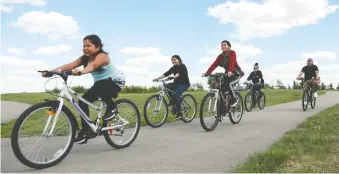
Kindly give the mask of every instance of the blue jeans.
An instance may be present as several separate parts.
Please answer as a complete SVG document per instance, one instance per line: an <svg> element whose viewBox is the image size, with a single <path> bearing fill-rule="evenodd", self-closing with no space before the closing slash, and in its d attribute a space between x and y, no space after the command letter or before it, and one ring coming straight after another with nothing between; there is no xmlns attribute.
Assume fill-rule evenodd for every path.
<svg viewBox="0 0 339 174"><path fill-rule="evenodd" d="M175 102L176 113L180 113L181 111L181 107L180 94L181 96L183 92L184 93L188 88L187 85L179 84L169 83L165 85L167 86L166 87L174 91L175 91L175 96L170 95L171 98L173 102Z"/></svg>
<svg viewBox="0 0 339 174"><path fill-rule="evenodd" d="M180 85L177 85L175 97L176 105L176 109L177 113L180 113L181 111L181 104L180 95L188 89L189 88L185 85L184 85L178 84Z"/></svg>

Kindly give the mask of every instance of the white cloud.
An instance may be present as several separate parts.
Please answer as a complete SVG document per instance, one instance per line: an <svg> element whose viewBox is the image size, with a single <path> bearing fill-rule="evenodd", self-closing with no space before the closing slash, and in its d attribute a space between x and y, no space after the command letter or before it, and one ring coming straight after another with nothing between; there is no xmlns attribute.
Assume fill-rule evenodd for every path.
<svg viewBox="0 0 339 174"><path fill-rule="evenodd" d="M9 4L26 4L26 3L31 5L34 6L45 6L47 4L46 1L42 0L3 0L4 3Z"/></svg>
<svg viewBox="0 0 339 174"><path fill-rule="evenodd" d="M21 59L16 57L10 56L1 56L1 81L2 79L1 88L1 93L20 92L33 92L44 91L44 82L40 75L37 71L40 70L44 70L50 68L48 64L40 60L35 60Z"/></svg>
<svg viewBox="0 0 339 174"><path fill-rule="evenodd" d="M265 0L261 3L251 2L246 0L242 0L238 2L225 1L225 3L213 6L208 8L207 15L219 19L219 24L234 24L236 27L236 33L231 35L232 37L236 37L240 39L245 40L256 37L263 38L279 35L294 27L316 24L320 20L324 18L331 13L335 12L339 7L338 5L329 5L328 0L319 0L310 2L309 0Z"/></svg>
<svg viewBox="0 0 339 174"><path fill-rule="evenodd" d="M306 63L307 58L303 57L302 58L287 62L288 63L274 65L270 68L265 69L261 70L263 73L265 81L265 83L269 83L271 85L275 85L277 79L282 80L282 81L286 86L288 85L292 86L293 85L293 81L297 81L296 78L303 66L306 66L307 62ZM330 83L337 84L339 81L338 79L339 73L335 70L339 68L339 62L331 64L325 63L320 59L314 59L314 64L318 66L319 70L319 74L321 81L328 85Z"/></svg>
<svg viewBox="0 0 339 174"><path fill-rule="evenodd" d="M8 6L4 6L4 4L29 4L33 6L39 6L41 7L46 5L47 4L46 1L42 0L1 0L0 3L0 7L1 11L4 11L5 13L9 13L14 10L14 6L12 5Z"/></svg>
<svg viewBox="0 0 339 174"><path fill-rule="evenodd" d="M14 10L14 6L4 6L1 2L0 4L0 11L2 12L9 13Z"/></svg>
<svg viewBox="0 0 339 174"><path fill-rule="evenodd" d="M149 47L145 47L141 48L137 47L125 47L121 49L120 48L119 52L127 55L145 56L150 55L161 55L160 50L159 48Z"/></svg>
<svg viewBox="0 0 339 174"><path fill-rule="evenodd" d="M327 60L325 59L330 60L335 60L336 58L336 54L334 52L326 51L318 51L314 52L302 52L301 54L303 58L309 58L318 59Z"/></svg>
<svg viewBox="0 0 339 174"><path fill-rule="evenodd" d="M62 80L60 77L56 79L50 79L41 77L41 74L36 71L41 70L50 70L57 67L51 65L44 61L24 58L20 58L12 56L1 56L1 93L8 93L31 92L43 92L47 89L50 90L56 87L60 89L62 84ZM90 88L93 84L93 80L90 74L82 76L75 76L77 77L70 76L68 82L69 86L81 85Z"/></svg>
<svg viewBox="0 0 339 174"><path fill-rule="evenodd" d="M117 68L125 74L126 78L126 85L138 85L147 86L158 85L152 82L152 78L158 77L172 66L170 56L166 56L162 54L159 48L151 47L125 47L121 49L120 48L119 52L128 56L125 62L121 65L117 65Z"/></svg>
<svg viewBox="0 0 339 174"><path fill-rule="evenodd" d="M16 27L23 28L27 32L31 34L36 34L47 35L50 40L67 39L74 39L79 38L79 27L77 22L72 16L68 16L55 12L32 11L31 11L31 12L26 13L19 17L16 22L13 22L12 25Z"/></svg>
<svg viewBox="0 0 339 174"><path fill-rule="evenodd" d="M8 47L7 52L11 54L20 55L24 54L25 50L22 48L9 48Z"/></svg>
<svg viewBox="0 0 339 174"><path fill-rule="evenodd" d="M60 45L52 46L40 47L36 50L32 52L33 54L44 55L56 55L70 52L73 48L73 47L68 45L62 44L58 44Z"/></svg>

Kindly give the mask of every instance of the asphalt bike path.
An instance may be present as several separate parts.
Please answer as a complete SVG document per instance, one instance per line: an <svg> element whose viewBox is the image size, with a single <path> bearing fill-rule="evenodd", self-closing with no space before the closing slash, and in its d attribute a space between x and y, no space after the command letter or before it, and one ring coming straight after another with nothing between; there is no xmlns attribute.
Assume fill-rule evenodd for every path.
<svg viewBox="0 0 339 174"><path fill-rule="evenodd" d="M226 172L230 170L232 165L241 164L254 152L259 152L264 151L277 140L282 137L284 133L294 128L308 117L312 116L325 109L339 103L339 92L329 92L318 97L315 109L309 108L305 113L302 108L301 100L283 104L267 107L263 110L255 109L250 113L244 112L243 118L239 124L233 125L226 116L224 121L218 124L217 128L211 132L205 132L202 128L198 117L187 125L181 121L173 123L166 123L160 128L141 127L138 137L132 145L124 149L117 150L112 148L107 144L102 136L94 139L90 139L87 144L83 145L75 144L66 158L60 163L53 167L41 170L37 170L26 167L17 160L14 155L10 145L10 139L2 139L1 144L1 172L66 172L129 172L137 173L142 172L146 173L157 172L181 172L185 173L194 172Z"/></svg>

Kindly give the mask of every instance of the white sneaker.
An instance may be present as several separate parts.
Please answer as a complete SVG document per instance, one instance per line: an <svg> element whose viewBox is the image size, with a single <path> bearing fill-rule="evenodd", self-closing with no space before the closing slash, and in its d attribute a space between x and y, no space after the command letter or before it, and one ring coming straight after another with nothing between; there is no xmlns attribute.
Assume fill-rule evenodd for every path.
<svg viewBox="0 0 339 174"><path fill-rule="evenodd" d="M314 95L315 98L319 97L318 96L317 92L315 92Z"/></svg>

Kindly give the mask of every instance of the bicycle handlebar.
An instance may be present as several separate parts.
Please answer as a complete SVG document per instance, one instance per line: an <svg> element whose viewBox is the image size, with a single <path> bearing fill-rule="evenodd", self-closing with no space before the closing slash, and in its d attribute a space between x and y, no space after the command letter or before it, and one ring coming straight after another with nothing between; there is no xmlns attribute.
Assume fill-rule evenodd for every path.
<svg viewBox="0 0 339 174"><path fill-rule="evenodd" d="M165 79L160 79L162 80L158 79L159 80L152 80L155 82L163 82L167 81L172 80L175 78L173 77L169 77Z"/></svg>
<svg viewBox="0 0 339 174"><path fill-rule="evenodd" d="M70 70L62 72L57 72L45 70L43 71L38 70L38 72L42 72L40 73L46 72L46 77L50 77L54 75L58 75L62 77L66 77L70 75L72 75L72 70Z"/></svg>

